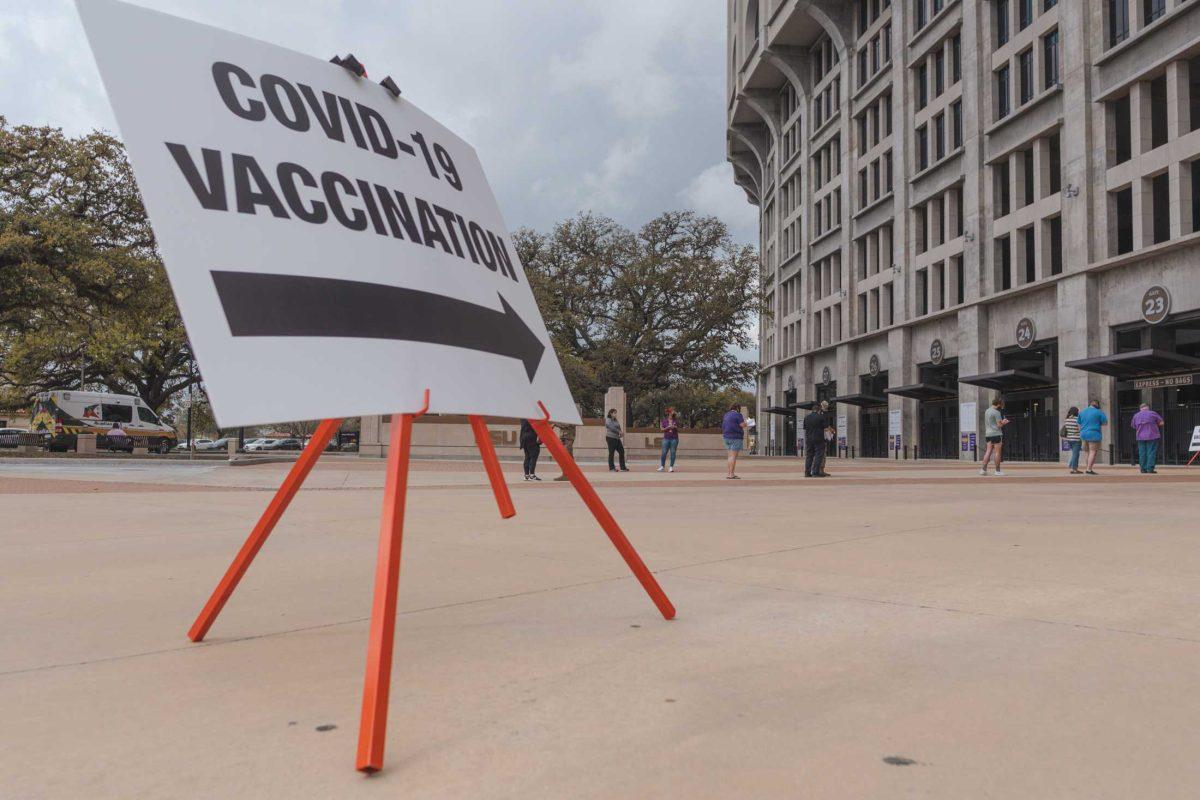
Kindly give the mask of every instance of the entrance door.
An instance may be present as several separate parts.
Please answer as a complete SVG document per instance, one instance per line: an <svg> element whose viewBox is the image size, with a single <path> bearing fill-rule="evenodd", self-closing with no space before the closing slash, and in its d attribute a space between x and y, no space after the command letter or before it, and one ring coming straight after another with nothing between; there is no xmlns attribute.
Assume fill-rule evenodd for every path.
<svg viewBox="0 0 1200 800"><path fill-rule="evenodd" d="M888 409L886 406L862 407L859 418L860 444L860 456L866 458L887 458Z"/></svg>
<svg viewBox="0 0 1200 800"><path fill-rule="evenodd" d="M1003 456L1005 460L1024 461L1058 461L1060 448L1058 434L1060 423L1056 408L1056 392L1050 395L1040 393L1035 396L1014 395L1007 399L1002 413L1009 422L1003 429Z"/></svg>
<svg viewBox="0 0 1200 800"><path fill-rule="evenodd" d="M959 451L959 422L958 403L956 399L933 401L922 401L919 406L919 457L929 459L957 459Z"/></svg>

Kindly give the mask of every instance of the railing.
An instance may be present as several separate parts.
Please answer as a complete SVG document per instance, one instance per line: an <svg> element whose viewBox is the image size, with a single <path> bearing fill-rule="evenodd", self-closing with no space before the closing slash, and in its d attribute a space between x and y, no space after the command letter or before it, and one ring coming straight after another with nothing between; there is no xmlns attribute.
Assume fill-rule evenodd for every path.
<svg viewBox="0 0 1200 800"><path fill-rule="evenodd" d="M957 459L959 455L960 444L959 433L959 422L957 417L937 419L929 419L921 421L919 425L919 450L921 458L930 459Z"/></svg>
<svg viewBox="0 0 1200 800"><path fill-rule="evenodd" d="M1164 422L1159 443L1157 462L1163 464L1186 464L1194 454L1188 451L1192 433L1195 427L1200 425L1200 403L1191 403L1186 405L1172 407L1160 412ZM1130 424L1133 416L1139 409L1122 409L1116 416L1118 431L1114 438L1117 444L1114 456L1119 462L1132 464L1137 463L1137 454L1136 435Z"/></svg>
<svg viewBox="0 0 1200 800"><path fill-rule="evenodd" d="M1060 442L1058 435L1059 419L1057 415L1042 414L1011 417L1009 422L1003 429L1003 460L1022 461L1040 461L1053 462L1059 460Z"/></svg>

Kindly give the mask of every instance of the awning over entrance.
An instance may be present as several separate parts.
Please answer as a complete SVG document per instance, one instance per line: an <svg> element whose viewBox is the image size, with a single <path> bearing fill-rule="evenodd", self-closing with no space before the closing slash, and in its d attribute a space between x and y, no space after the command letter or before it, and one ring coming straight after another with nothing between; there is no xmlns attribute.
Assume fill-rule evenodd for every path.
<svg viewBox="0 0 1200 800"><path fill-rule="evenodd" d="M959 382L982 387L1003 392L1012 392L1031 389L1049 388L1058 385L1056 380L1040 374L1014 369L1008 369L995 372L959 378Z"/></svg>
<svg viewBox="0 0 1200 800"><path fill-rule="evenodd" d="M792 410L786 407L778 406L771 406L763 409L763 413L767 413L783 415L790 415L794 413Z"/></svg>
<svg viewBox="0 0 1200 800"><path fill-rule="evenodd" d="M886 389L887 394L920 400L925 402L951 399L957 397L956 390L935 384L925 383L918 383L904 386L890 388Z"/></svg>
<svg viewBox="0 0 1200 800"><path fill-rule="evenodd" d="M806 400L793 404L789 404L789 408L792 409L811 410L817 406L819 401L813 400Z"/></svg>
<svg viewBox="0 0 1200 800"><path fill-rule="evenodd" d="M1120 380L1124 380L1182 372L1200 372L1200 359L1188 355L1153 349L1145 349L1136 351L1070 361L1066 362L1066 366L1085 371L1111 376Z"/></svg>
<svg viewBox="0 0 1200 800"><path fill-rule="evenodd" d="M886 406L888 401L886 397L882 397L859 393L851 393L853 394L841 395L833 398L831 402L838 403L842 403L861 407L880 406Z"/></svg>

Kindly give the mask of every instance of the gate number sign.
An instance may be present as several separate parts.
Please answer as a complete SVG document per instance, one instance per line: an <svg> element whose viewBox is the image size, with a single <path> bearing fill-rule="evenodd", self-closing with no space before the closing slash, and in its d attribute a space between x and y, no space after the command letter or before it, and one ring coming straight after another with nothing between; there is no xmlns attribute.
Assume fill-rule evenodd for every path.
<svg viewBox="0 0 1200 800"><path fill-rule="evenodd" d="M221 427L279 421L381 414L420 407L425 388L430 390L430 412L537 417L539 399L558 422L580 422L534 297L476 153L470 145L405 99L337 65L252 39L113 0L78 0L79 10L133 166L178 304Z"/></svg>

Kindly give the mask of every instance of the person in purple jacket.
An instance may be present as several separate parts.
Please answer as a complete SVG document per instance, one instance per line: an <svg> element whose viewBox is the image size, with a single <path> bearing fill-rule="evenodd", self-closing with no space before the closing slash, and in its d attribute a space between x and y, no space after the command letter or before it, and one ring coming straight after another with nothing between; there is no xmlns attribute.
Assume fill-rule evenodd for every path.
<svg viewBox="0 0 1200 800"><path fill-rule="evenodd" d="M661 472L667 467L668 453L670 462L669 471L673 473L675 469L676 454L679 442L679 426L676 412L672 409L668 408L660 426L662 431L662 446L660 460L660 465L657 471Z"/></svg>
<svg viewBox="0 0 1200 800"><path fill-rule="evenodd" d="M744 431L747 425L744 417L740 412L740 406L735 402L724 416L722 423L723 440L727 451L727 479L739 479L735 472L738 455L743 450Z"/></svg>
<svg viewBox="0 0 1200 800"><path fill-rule="evenodd" d="M1143 403L1138 413L1133 416L1131 426L1136 432L1140 473L1145 474L1156 474L1156 459L1159 441L1161 437L1160 429L1164 426L1164 421L1160 415L1150 409L1149 404Z"/></svg>

